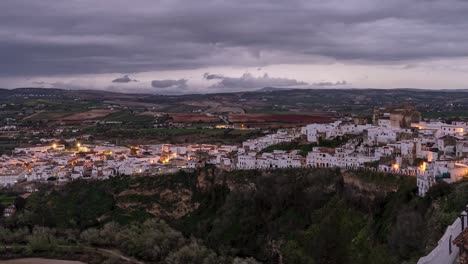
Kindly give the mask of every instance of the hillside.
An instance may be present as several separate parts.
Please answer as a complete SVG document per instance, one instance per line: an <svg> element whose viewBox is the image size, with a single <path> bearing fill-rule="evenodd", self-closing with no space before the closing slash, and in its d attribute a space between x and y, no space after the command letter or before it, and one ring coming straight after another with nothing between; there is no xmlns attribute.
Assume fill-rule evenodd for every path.
<svg viewBox="0 0 468 264"><path fill-rule="evenodd" d="M0 229L3 244L19 244L31 255L44 254L43 248L32 245L29 231L23 227L43 226L47 228L40 231L35 228L32 235L61 246L70 246L110 248L149 263L186 263L174 261L189 257L195 263L313 263L415 263L418 258L431 250L447 225L455 219L468 200L468 182L461 182L452 186L440 185L429 192L427 198L418 198L415 193L415 179L373 173L318 169L314 170L242 171L225 172L212 168L206 168L193 173L181 172L174 175L135 178L121 177L99 182L76 181L60 189L45 187L27 198L24 209L13 218L3 221L7 229ZM53 253L52 247L45 247Z"/></svg>
<svg viewBox="0 0 468 264"><path fill-rule="evenodd" d="M415 105L426 117L466 117L468 108L468 90L455 89L451 90L405 89L286 89L268 87L255 91L245 92L172 95L140 94L128 94L108 91L90 90L75 90L40 88L20 88L9 90L0 88L0 103L7 99L11 100L15 99L15 103L22 104L26 98L29 105L32 99L65 100L71 100L78 99L91 102L95 105L120 105L124 107L130 106L144 108L154 107L163 112L189 112L201 110L211 113L233 112L240 113L292 113L296 112L316 114L347 113L359 114L372 112L373 107L377 106L396 105L404 103Z"/></svg>

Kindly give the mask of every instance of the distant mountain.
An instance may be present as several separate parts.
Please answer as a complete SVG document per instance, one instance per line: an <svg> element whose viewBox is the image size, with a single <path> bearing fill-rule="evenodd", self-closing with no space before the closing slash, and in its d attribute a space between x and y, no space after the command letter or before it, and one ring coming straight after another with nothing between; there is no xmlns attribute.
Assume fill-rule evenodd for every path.
<svg viewBox="0 0 468 264"><path fill-rule="evenodd" d="M257 90L251 91L254 92L270 92L281 91L296 90L300 90L297 88L285 88L269 87L265 87Z"/></svg>
<svg viewBox="0 0 468 264"><path fill-rule="evenodd" d="M68 99L99 100L134 100L155 101L164 100L162 102L186 100L202 100L219 96L227 98L236 98L246 96L251 99L260 96L262 99L267 93L271 100L281 102L281 98L287 97L291 99L295 98L296 101L301 102L305 97L317 96L323 99L333 94L335 100L340 99L349 102L355 96L366 96L377 102L381 103L390 99L388 96L405 98L414 97L420 98L412 103L420 102L421 103L431 101L435 96L458 95L450 99L458 101L465 98L468 89L426 89L404 88L387 89L367 88L322 89L316 88L312 89L292 88L265 87L260 89L251 91L198 94L165 95L155 94L131 93L125 93L102 90L75 90L52 88L23 87L12 89L0 89L0 98L21 97L50 97ZM424 100L419 101L422 96Z"/></svg>
<svg viewBox="0 0 468 264"><path fill-rule="evenodd" d="M49 88L27 87L20 87L22 88L6 89L0 89L0 96L4 98L15 97L44 97L67 98L96 99L100 99L104 98L111 99L115 99L134 98L138 97L155 96L148 94L136 94L115 92L111 91L99 90L74 90L55 88Z"/></svg>
<svg viewBox="0 0 468 264"><path fill-rule="evenodd" d="M15 93L11 90L7 89L1 89L0 87L0 93L1 97L5 97L10 96L8 95Z"/></svg>

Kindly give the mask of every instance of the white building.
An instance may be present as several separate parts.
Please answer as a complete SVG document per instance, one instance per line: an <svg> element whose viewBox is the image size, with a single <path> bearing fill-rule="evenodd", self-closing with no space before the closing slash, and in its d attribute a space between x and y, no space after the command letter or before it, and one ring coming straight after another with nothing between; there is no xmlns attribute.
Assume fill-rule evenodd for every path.
<svg viewBox="0 0 468 264"><path fill-rule="evenodd" d="M461 157L468 157L468 139L464 139L466 140L460 140L456 142L455 151L456 149L456 156L460 158Z"/></svg>
<svg viewBox="0 0 468 264"><path fill-rule="evenodd" d="M448 124L441 122L420 122L418 123L413 123L412 122L411 127L419 129L421 131L432 131L432 132L436 137L440 137L449 135L450 136L464 136L467 132L468 129L467 122L455 122L452 124Z"/></svg>
<svg viewBox="0 0 468 264"><path fill-rule="evenodd" d="M259 157L257 159L257 169L266 169L289 168L298 168L303 167L303 161L302 163L303 158L295 151L288 153L285 151L275 151L272 153L264 153Z"/></svg>
<svg viewBox="0 0 468 264"><path fill-rule="evenodd" d="M256 153L254 152L249 152L245 154L243 154L238 156L238 159L236 167L238 169L256 169L257 167Z"/></svg>
<svg viewBox="0 0 468 264"><path fill-rule="evenodd" d="M306 133L308 142L318 142L319 138L332 139L339 136L350 135L355 135L363 133L366 130L373 127L372 125L359 125L348 123L344 123L341 121L337 121L327 124L309 124L302 130Z"/></svg>
<svg viewBox="0 0 468 264"><path fill-rule="evenodd" d="M323 137L327 139L332 138L337 136L338 132L338 127L341 123L341 121L335 121L335 122L328 124L310 124L306 126L307 136L307 140L310 142L318 142L319 138Z"/></svg>
<svg viewBox="0 0 468 264"><path fill-rule="evenodd" d="M270 146L278 144L290 142L297 138L299 138L301 135L299 131L291 130L280 130L274 134L270 134L265 136L243 142L243 148L247 151L260 151Z"/></svg>
<svg viewBox="0 0 468 264"><path fill-rule="evenodd" d="M418 187L418 192L420 196L424 196L428 189L433 186L436 182L436 180L441 180L445 181L449 183L456 182L468 176L468 159L463 159L465 160L455 161L454 160L444 161L439 160L433 162L425 163L422 169L418 173L417 183Z"/></svg>
<svg viewBox="0 0 468 264"><path fill-rule="evenodd" d="M24 177L27 171L27 169L23 167L11 166L10 167L4 168L0 168L0 186L7 186L15 184L19 180Z"/></svg>
<svg viewBox="0 0 468 264"><path fill-rule="evenodd" d="M364 166L368 162L378 161L380 157L372 156L360 155L356 153L349 154L345 152L340 148L335 149L316 147L307 155L307 166L312 167L324 167L329 168L329 167L352 168L356 168Z"/></svg>
<svg viewBox="0 0 468 264"><path fill-rule="evenodd" d="M239 155L237 165L236 163L236 168L241 170L248 169L268 169L291 168L298 168L303 167L303 158L297 154L297 151L288 152L284 151L278 151L278 150L271 153L263 153L259 156L254 152L250 152L246 154Z"/></svg>
<svg viewBox="0 0 468 264"><path fill-rule="evenodd" d="M373 127L375 128L371 128L367 129L367 134L366 143L369 145L385 144L394 143L397 141L397 133L395 130L387 128L379 127Z"/></svg>

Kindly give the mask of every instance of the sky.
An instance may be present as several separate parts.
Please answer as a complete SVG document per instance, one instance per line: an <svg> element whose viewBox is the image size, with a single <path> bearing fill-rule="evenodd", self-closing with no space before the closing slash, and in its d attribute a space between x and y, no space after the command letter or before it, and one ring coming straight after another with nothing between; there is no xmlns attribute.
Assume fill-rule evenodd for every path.
<svg viewBox="0 0 468 264"><path fill-rule="evenodd" d="M468 88L468 1L462 0L233 0L65 0L0 0L0 88L31 87L45 87L69 89L96 89L123 92L170 94L223 92L253 90L265 87L308 88L418 88L443 89Z"/></svg>

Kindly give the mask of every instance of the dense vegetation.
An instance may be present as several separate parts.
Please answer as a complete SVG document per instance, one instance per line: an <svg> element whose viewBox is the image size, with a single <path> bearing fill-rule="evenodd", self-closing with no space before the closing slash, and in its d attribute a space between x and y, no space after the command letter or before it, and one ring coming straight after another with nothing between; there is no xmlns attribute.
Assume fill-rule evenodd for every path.
<svg viewBox="0 0 468 264"><path fill-rule="evenodd" d="M146 140L150 140L165 143L207 143L214 144L212 143L229 144L240 143L248 139L257 137L261 135L261 132L256 130L219 129L205 128L200 127L184 128L123 128L119 126L115 126L97 125L99 126L90 127L82 132L92 135L97 138L114 139L131 139L140 138Z"/></svg>
<svg viewBox="0 0 468 264"><path fill-rule="evenodd" d="M308 152L312 151L312 148L318 144L310 143L306 144L302 144L298 142L292 142L290 143L286 143L276 144L268 147L263 150L263 152L265 152L270 153L276 151L274 150L290 151L295 150L299 150L298 154L304 157L307 156Z"/></svg>
<svg viewBox="0 0 468 264"><path fill-rule="evenodd" d="M203 245L203 242L194 238L188 238L172 228L162 220L148 220L142 223L136 222L123 226L113 222L108 223L98 228L90 228L83 231L72 229L63 229L43 227L34 227L31 231L25 227L14 230L0 228L0 244L15 245L13 250L0 247L0 252L11 255L32 256L43 255L48 257L69 258L66 253L75 253L72 257L92 263L101 263L105 261L110 263L125 262L121 260L115 259L115 255L108 256L109 251L114 253L118 256L122 252L135 257L146 262L159 263L186 263L221 264L225 263L250 264L259 263L252 258L242 258L226 256L220 256L210 249Z"/></svg>
<svg viewBox="0 0 468 264"><path fill-rule="evenodd" d="M63 251L67 248L84 255L89 248L108 248L147 262L159 263L203 263L281 263L339 263L414 263L434 247L447 225L451 224L468 201L468 181L463 181L453 185L441 184L431 189L425 198L416 197L415 179L365 171L344 172L337 170L316 169L312 170L301 169L270 171L242 171L224 172L209 168L192 173L181 172L174 175L135 178L121 177L99 182L76 181L60 189L45 187L27 198L24 209L11 218L2 220L4 226L0 231L0 244L15 245L20 253L33 255Z"/></svg>

